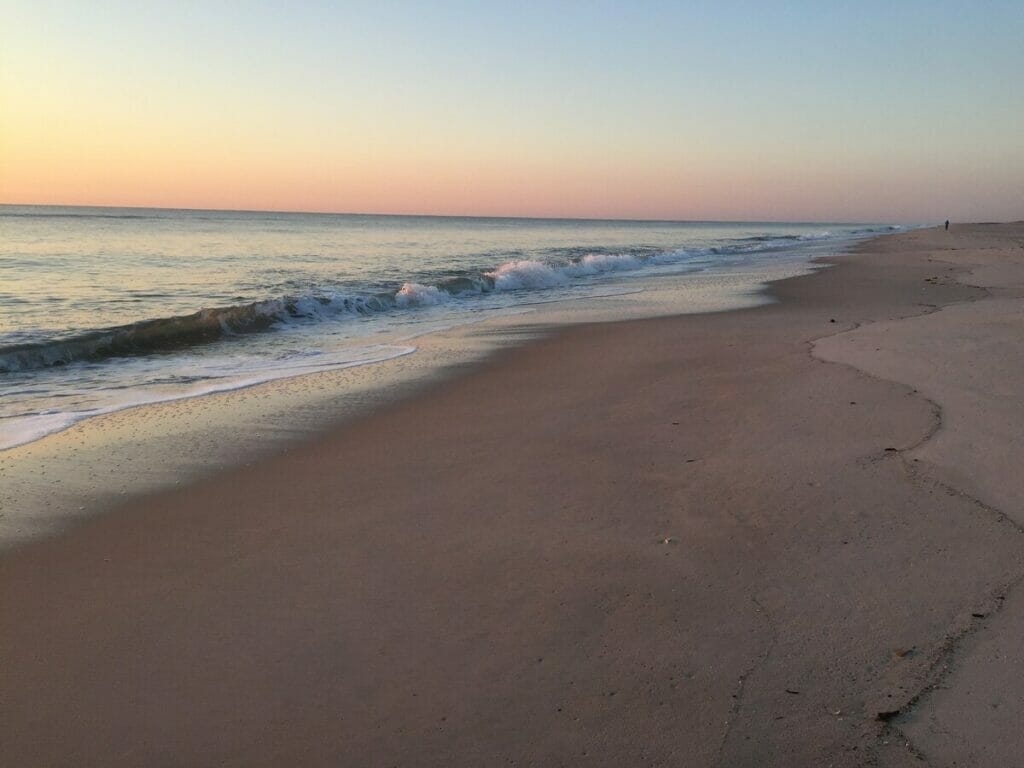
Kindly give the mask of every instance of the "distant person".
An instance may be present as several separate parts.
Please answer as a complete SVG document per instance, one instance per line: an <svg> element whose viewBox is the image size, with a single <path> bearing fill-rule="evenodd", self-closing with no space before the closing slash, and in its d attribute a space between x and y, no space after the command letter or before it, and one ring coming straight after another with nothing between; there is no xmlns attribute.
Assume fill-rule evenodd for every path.
<svg viewBox="0 0 1024 768"><path fill-rule="evenodd" d="M945 223L945 230L948 231L949 229L949 224L950 224L949 220L946 220Z"/></svg>

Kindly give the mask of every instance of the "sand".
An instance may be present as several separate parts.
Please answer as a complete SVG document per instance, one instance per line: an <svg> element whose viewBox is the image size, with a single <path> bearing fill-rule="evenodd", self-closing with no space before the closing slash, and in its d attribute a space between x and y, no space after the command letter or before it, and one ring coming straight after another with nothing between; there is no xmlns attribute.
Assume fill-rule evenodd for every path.
<svg viewBox="0 0 1024 768"><path fill-rule="evenodd" d="M730 313L577 326L501 353L467 373L327 433L183 488L129 501L56 536L18 546L0 557L0 752L9 765L381 765L689 765L700 766L1011 765L1023 753L1024 671L1014 643L1024 625L1021 444L1019 439L1024 225L954 227L874 240L832 268L772 286L779 303Z"/></svg>

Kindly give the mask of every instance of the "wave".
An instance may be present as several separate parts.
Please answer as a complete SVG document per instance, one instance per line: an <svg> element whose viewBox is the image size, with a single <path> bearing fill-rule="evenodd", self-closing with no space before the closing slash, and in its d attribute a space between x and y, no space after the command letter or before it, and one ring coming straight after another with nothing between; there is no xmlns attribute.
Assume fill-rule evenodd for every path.
<svg viewBox="0 0 1024 768"><path fill-rule="evenodd" d="M62 212L13 212L0 210L0 218L76 218L127 220L134 219L152 220L162 218L158 216L141 214L84 213Z"/></svg>
<svg viewBox="0 0 1024 768"><path fill-rule="evenodd" d="M756 251L771 251L793 246L794 241L819 241L834 237L828 232L799 235L767 235L739 239L726 246L687 250L643 251L639 253L589 252L556 262L522 259L509 261L492 270L440 277L434 282L406 282L396 289L369 293L314 293L201 310L191 314L144 320L130 324L86 331L78 334L0 347L0 373L22 372L80 362L100 362L108 359L171 353L237 336L274 330L288 324L429 307L468 297L498 292L545 290L565 286L582 278L590 278L609 273L636 271L652 266L690 263L694 266L705 263L708 257L729 254L747 256Z"/></svg>
<svg viewBox="0 0 1024 768"><path fill-rule="evenodd" d="M738 238L735 242L745 243L764 244L769 247L778 246L783 247L794 242L814 242L832 239L835 235L830 230L816 233L794 234L767 234ZM846 235L854 236L902 231L905 227L901 225L882 225L876 226L863 227L846 231Z"/></svg>
<svg viewBox="0 0 1024 768"><path fill-rule="evenodd" d="M345 312L362 315L382 311L394 305L394 298L372 296L310 296L269 300L218 308L202 309L192 314L144 320L134 323L89 331L72 336L10 346L0 348L0 374L71 364L75 362L95 362L117 357L130 357L171 352L211 343L232 336L266 331L279 324L301 319L316 319Z"/></svg>
<svg viewBox="0 0 1024 768"><path fill-rule="evenodd" d="M760 235L754 236L738 238L738 241L743 242L768 242L777 240L780 241L796 241L800 239L801 235Z"/></svg>

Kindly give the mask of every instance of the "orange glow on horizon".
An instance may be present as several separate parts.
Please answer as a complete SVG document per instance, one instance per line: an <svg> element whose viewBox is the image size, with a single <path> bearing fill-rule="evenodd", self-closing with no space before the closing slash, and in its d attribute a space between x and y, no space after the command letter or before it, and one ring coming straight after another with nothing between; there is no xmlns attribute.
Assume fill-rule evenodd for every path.
<svg viewBox="0 0 1024 768"><path fill-rule="evenodd" d="M663 50L636 47L588 78L519 57L491 67L488 77L452 63L475 38L432 54L433 72L423 73L416 57L392 68L369 48L348 61L333 40L304 59L302 50L281 49L269 64L247 38L234 40L244 53L225 49L217 35L209 34L203 56L190 57L191 36L166 42L163 25L184 18L169 12L133 20L156 50L87 14L67 24L59 46L30 14L0 54L0 203L459 215L653 219L919 221L1021 218L1024 193L1014 107L1004 98L1002 120L976 121L971 111L949 107L947 94L914 93L912 109L867 110L833 90L809 89L811 74L777 99L756 67L731 73L704 67L698 77L662 65ZM103 51L75 23L107 35L112 48ZM574 64L581 72L604 64L578 51ZM966 72L960 100L981 97Z"/></svg>

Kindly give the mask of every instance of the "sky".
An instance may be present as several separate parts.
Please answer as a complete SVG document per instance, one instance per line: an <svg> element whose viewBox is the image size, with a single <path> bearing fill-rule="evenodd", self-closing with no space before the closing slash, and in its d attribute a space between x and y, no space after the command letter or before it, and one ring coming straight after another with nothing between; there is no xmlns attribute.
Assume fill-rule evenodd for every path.
<svg viewBox="0 0 1024 768"><path fill-rule="evenodd" d="M0 203L435 214L659 219L923 222L1024 219L1024 4L1021 0L810 2L443 2L162 2L0 0Z"/></svg>

